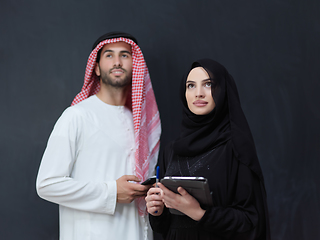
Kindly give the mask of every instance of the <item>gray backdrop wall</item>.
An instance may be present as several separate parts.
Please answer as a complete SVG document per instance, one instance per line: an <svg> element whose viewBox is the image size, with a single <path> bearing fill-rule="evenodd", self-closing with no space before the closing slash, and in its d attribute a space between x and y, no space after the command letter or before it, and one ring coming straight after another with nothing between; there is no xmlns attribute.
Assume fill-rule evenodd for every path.
<svg viewBox="0 0 320 240"><path fill-rule="evenodd" d="M222 63L234 77L238 87L243 108L252 130L265 179L268 197L272 235L273 240L320 240L320 180L318 172L320 168L320 95L319 67L320 63L320 0L268 0L263 1L213 0L163 0L159 1L59 0L52 1L34 0L0 0L0 7L0 156L0 239L20 239L41 240L58 239L58 206L40 199L35 192L35 180L42 155L49 135L56 120L82 87L86 62L95 39L106 32L116 30L129 32L138 39L149 68L162 120L162 146L178 135L181 110L177 95L179 82L184 72L195 59L209 57Z"/></svg>

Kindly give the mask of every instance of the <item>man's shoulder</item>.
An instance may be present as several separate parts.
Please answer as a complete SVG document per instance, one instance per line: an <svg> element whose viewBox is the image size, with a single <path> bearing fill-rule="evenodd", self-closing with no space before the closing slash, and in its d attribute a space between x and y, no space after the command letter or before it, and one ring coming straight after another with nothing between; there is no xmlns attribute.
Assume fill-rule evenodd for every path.
<svg viewBox="0 0 320 240"><path fill-rule="evenodd" d="M67 119L71 119L75 118L82 117L86 116L92 109L93 103L92 105L92 100L90 97L86 99L75 105L67 107L63 112L60 118Z"/></svg>
<svg viewBox="0 0 320 240"><path fill-rule="evenodd" d="M84 100L77 104L72 106L72 107L85 110L85 109L89 109L93 107L92 106L97 104L97 100L95 95L93 95L85 99Z"/></svg>
<svg viewBox="0 0 320 240"><path fill-rule="evenodd" d="M76 115L82 115L87 113L88 112L92 111L96 103L95 98L94 96L90 96L90 97L86 99L75 105L68 107L65 111L71 114Z"/></svg>

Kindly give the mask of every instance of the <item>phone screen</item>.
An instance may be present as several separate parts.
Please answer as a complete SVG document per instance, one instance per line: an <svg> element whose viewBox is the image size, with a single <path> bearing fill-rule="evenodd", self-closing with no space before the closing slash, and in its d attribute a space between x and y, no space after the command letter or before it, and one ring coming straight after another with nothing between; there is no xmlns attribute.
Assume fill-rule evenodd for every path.
<svg viewBox="0 0 320 240"><path fill-rule="evenodd" d="M143 185L151 185L155 183L156 181L156 176L152 176L154 177L149 178L140 184Z"/></svg>

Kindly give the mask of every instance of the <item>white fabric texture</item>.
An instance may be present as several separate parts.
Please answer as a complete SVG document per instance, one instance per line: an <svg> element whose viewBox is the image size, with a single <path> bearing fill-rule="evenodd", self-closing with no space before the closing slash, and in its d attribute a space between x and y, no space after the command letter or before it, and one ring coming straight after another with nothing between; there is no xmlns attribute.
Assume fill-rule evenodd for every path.
<svg viewBox="0 0 320 240"><path fill-rule="evenodd" d="M134 156L135 142L132 112L124 106L112 106L101 101L97 96L93 95L80 103L66 109L57 122L51 134L40 166L36 184L38 193L42 198L60 205L60 240L83 240L126 239L137 240L146 239L145 232L145 225L148 221L147 217L140 217L135 203L125 204L116 203L116 179L124 175L133 175L135 160ZM148 239L152 239L151 227L148 227ZM154 166L156 162L156 156L151 161L150 166ZM154 171L149 171L151 176Z"/></svg>

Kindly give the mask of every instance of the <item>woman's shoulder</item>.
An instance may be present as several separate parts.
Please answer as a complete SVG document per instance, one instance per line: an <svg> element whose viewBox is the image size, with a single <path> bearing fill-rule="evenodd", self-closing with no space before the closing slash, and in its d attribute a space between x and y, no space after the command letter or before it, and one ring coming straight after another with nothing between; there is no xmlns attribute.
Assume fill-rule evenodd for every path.
<svg viewBox="0 0 320 240"><path fill-rule="evenodd" d="M161 155L165 155L166 156L170 154L171 155L172 155L174 151L173 149L174 141L172 141L166 144L162 147L161 146L160 153Z"/></svg>

